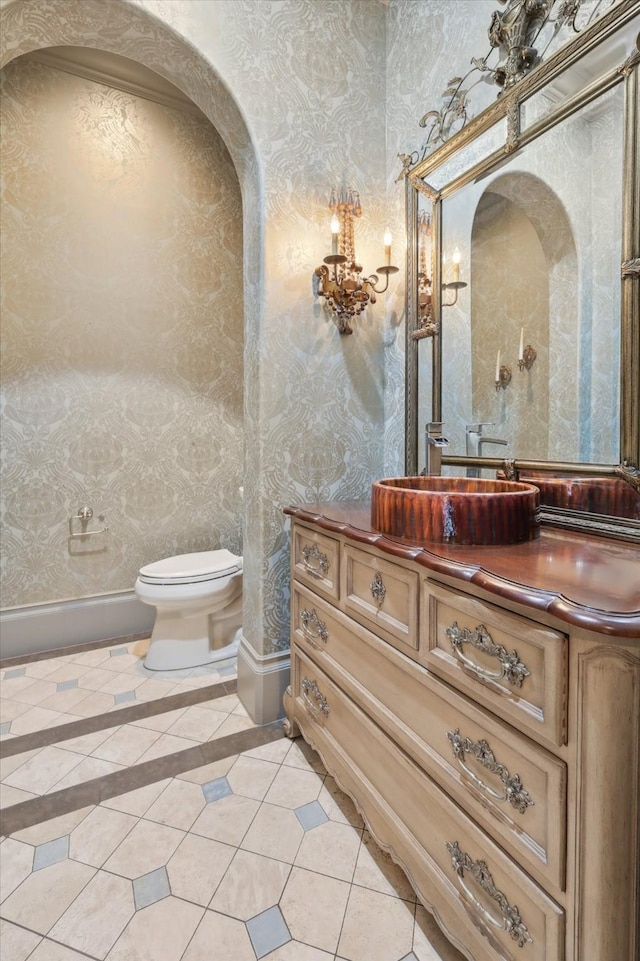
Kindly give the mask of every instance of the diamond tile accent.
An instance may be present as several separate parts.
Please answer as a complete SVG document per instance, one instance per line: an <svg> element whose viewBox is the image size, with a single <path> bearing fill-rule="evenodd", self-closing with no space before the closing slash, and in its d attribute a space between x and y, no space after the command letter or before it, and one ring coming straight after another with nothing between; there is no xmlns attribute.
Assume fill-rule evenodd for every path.
<svg viewBox="0 0 640 961"><path fill-rule="evenodd" d="M131 701L136 700L136 693L133 689L125 692L119 693L114 696L114 701L115 705Z"/></svg>
<svg viewBox="0 0 640 961"><path fill-rule="evenodd" d="M69 845L70 839L68 834L45 843L39 845L35 848L33 866L33 872L67 859L69 855Z"/></svg>
<svg viewBox="0 0 640 961"><path fill-rule="evenodd" d="M56 687L57 692L78 688L78 679L71 679L57 682Z"/></svg>
<svg viewBox="0 0 640 961"><path fill-rule="evenodd" d="M171 890L166 867L163 866L134 880L133 885L134 895L136 910L140 910L171 895Z"/></svg>
<svg viewBox="0 0 640 961"><path fill-rule="evenodd" d="M321 805L318 801L313 801L294 809L294 812L305 831L308 831L329 820L327 815Z"/></svg>
<svg viewBox="0 0 640 961"><path fill-rule="evenodd" d="M4 680L25 676L26 672L26 668L16 668L7 670L4 675Z"/></svg>
<svg viewBox="0 0 640 961"><path fill-rule="evenodd" d="M246 926L257 958L260 959L291 940L291 936L279 907L277 905L270 908L246 922Z"/></svg>
<svg viewBox="0 0 640 961"><path fill-rule="evenodd" d="M114 657L128 654L129 652L125 646L120 648L116 648L110 651L110 657Z"/></svg>
<svg viewBox="0 0 640 961"><path fill-rule="evenodd" d="M0 724L0 736L10 733L11 721L7 721Z"/></svg>
<svg viewBox="0 0 640 961"><path fill-rule="evenodd" d="M207 803L211 803L233 794L233 791L226 777L220 777L201 785L204 796Z"/></svg>

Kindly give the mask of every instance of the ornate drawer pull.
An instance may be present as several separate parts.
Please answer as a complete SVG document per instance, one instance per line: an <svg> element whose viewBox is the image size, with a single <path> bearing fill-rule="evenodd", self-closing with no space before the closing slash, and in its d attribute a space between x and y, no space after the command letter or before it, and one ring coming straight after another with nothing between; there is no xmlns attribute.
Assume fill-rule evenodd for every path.
<svg viewBox="0 0 640 961"><path fill-rule="evenodd" d="M321 553L318 547L315 543L310 547L305 547L302 552L303 564L308 573L315 577L325 577L329 570L329 560L326 554Z"/></svg>
<svg viewBox="0 0 640 961"><path fill-rule="evenodd" d="M528 943L534 942L521 918L517 907L509 904L504 894L497 889L486 863L481 860L473 861L470 856L460 849L458 842L447 842L446 847L450 854L458 885L476 912L487 922L497 928L505 930L514 941L521 947ZM465 882L464 871L468 871L489 898L496 903L499 909L499 916L494 915L479 902Z"/></svg>
<svg viewBox="0 0 640 961"><path fill-rule="evenodd" d="M321 650L323 646L317 642L321 641L326 644L329 636L328 631L324 622L320 620L315 609L311 611L305 608L300 614L300 619L302 630L310 645L317 650Z"/></svg>
<svg viewBox="0 0 640 961"><path fill-rule="evenodd" d="M532 798L522 785L519 774L511 775L506 767L497 761L494 754L486 740L473 741L469 738L461 735L459 729L447 732L447 737L451 744L454 756L465 774L485 793L494 799L502 801L507 800L521 813L525 814L527 807L535 805ZM504 790L500 792L495 790L487 784L470 769L465 765L465 753L471 754L485 769L498 777L504 786Z"/></svg>
<svg viewBox="0 0 640 961"><path fill-rule="evenodd" d="M330 710L326 697L320 691L316 681L312 681L305 676L302 681L302 686L303 700L306 708L313 718L317 720L321 713L324 717L328 717Z"/></svg>
<svg viewBox="0 0 640 961"><path fill-rule="evenodd" d="M380 605L382 604L386 595L386 590L380 573L376 573L370 587L372 596L376 602Z"/></svg>
<svg viewBox="0 0 640 961"><path fill-rule="evenodd" d="M520 688L525 678L531 673L525 665L520 660L515 649L510 654L503 645L496 644L487 630L483 625L479 625L473 630L466 628L460 629L456 621L450 626L446 628L445 632L450 641L453 652L461 662L480 677L493 680L504 679L514 686ZM462 650L463 644L471 644L478 650L498 659L500 666L498 670L492 671L478 664L465 655Z"/></svg>

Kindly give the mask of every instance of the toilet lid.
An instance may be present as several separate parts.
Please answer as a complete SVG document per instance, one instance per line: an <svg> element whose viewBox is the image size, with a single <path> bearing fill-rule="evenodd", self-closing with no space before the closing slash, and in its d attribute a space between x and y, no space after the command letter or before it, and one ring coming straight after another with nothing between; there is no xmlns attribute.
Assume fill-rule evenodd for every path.
<svg viewBox="0 0 640 961"><path fill-rule="evenodd" d="M193 583L213 579L221 578L242 570L242 557L237 556L225 549L211 551L205 551L179 555L154 562L141 568L139 573L141 578L149 582Z"/></svg>

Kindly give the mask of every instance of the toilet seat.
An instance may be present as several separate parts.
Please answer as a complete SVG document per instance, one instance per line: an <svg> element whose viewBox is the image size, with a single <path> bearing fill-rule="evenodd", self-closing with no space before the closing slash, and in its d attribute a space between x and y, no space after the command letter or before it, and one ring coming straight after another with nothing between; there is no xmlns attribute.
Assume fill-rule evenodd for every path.
<svg viewBox="0 0 640 961"><path fill-rule="evenodd" d="M242 570L242 558L225 549L210 551L205 551L179 555L151 563L142 567L139 572L139 579L142 583L160 585L193 584L216 580L229 576Z"/></svg>

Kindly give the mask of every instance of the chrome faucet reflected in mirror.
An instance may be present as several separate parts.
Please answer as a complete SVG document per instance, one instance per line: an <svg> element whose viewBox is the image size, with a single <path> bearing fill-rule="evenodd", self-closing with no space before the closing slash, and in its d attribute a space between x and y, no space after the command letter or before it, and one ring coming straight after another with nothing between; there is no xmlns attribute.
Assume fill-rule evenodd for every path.
<svg viewBox="0 0 640 961"><path fill-rule="evenodd" d="M489 444L507 446L508 442L504 439L484 436L483 433L484 428L495 426L494 423L478 423L466 425L466 456L482 456L482 447ZM468 467L466 473L468 477L481 477L481 469L474 467Z"/></svg>

